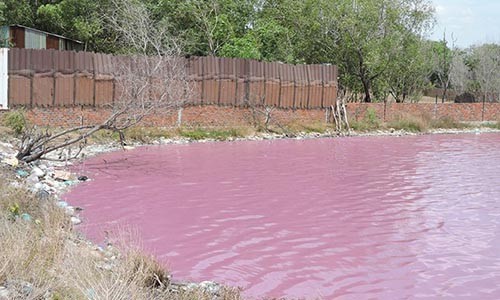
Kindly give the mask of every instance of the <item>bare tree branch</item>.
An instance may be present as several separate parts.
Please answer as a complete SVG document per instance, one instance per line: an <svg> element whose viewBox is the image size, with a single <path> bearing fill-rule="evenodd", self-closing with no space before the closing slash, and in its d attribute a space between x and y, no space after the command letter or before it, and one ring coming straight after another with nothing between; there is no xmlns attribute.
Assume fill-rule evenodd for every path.
<svg viewBox="0 0 500 300"><path fill-rule="evenodd" d="M88 137L101 130L107 130L118 132L122 146L124 142L124 130L139 123L152 113L170 112L182 106L192 92L191 84L187 79L187 70L184 59L180 56L180 48L174 39L167 34L167 28L163 24L154 22L145 5L138 1L132 0L111 0L111 11L105 17L109 25L120 34L120 41L128 52L127 56L115 56L113 60L115 85L118 93L114 102L108 103L111 113L103 122L99 123L79 126L54 132L33 127L26 131L23 136L17 158L26 162L30 162L40 159L55 159L46 155L59 150L66 151L58 156L62 159L75 158L81 153ZM72 153L71 146L79 143L79 150Z"/></svg>

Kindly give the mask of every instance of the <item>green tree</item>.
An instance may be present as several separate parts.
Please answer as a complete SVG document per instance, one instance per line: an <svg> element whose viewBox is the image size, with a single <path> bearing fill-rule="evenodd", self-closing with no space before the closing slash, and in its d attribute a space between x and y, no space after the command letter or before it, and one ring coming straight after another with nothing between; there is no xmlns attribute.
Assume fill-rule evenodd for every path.
<svg viewBox="0 0 500 300"><path fill-rule="evenodd" d="M255 59L259 60L262 58L259 50L259 46L258 41L252 32L248 32L245 36L241 37L235 37L231 39L225 44L224 44L218 54L223 57L243 58L248 59Z"/></svg>
<svg viewBox="0 0 500 300"><path fill-rule="evenodd" d="M0 1L0 26L2 23L3 25L5 21L4 10L6 9L6 5L5 5L4 1Z"/></svg>
<svg viewBox="0 0 500 300"><path fill-rule="evenodd" d="M157 19L161 19L169 28L170 32L182 42L184 51L189 54L196 55L219 55L222 48L228 43L232 42L234 47L237 43L246 46L250 40L250 36L242 40L248 30L248 25L252 22L255 0L159 0L157 1L151 1L148 5Z"/></svg>
<svg viewBox="0 0 500 300"><path fill-rule="evenodd" d="M428 59L429 50L426 44L416 36L410 35L397 47L397 52L388 69L385 79L389 88L389 92L397 103L401 103L406 101L410 97L412 101L416 101L417 97L421 96L421 92L430 85L429 76L432 70L432 67Z"/></svg>
<svg viewBox="0 0 500 300"><path fill-rule="evenodd" d="M434 86L442 89L442 102L444 103L449 89L451 84L451 76L453 64L452 65L454 52L456 50L454 46L454 41L451 47L448 46L448 41L445 34L443 34L443 39L439 41L434 41L430 42L431 48L430 56L430 61L433 66L432 74L431 72L430 79Z"/></svg>
<svg viewBox="0 0 500 300"><path fill-rule="evenodd" d="M325 22L326 33L334 44L328 46L333 61L339 66L342 84L356 92L362 92L364 96L364 102L372 102L372 92L378 92L382 95L386 94L389 71L395 60L405 56L405 48L401 46L407 37L412 36L420 37L432 24L433 18L433 9L429 1L425 0L340 0L335 2L324 0L323 5L322 18Z"/></svg>
<svg viewBox="0 0 500 300"><path fill-rule="evenodd" d="M63 0L56 3L50 3L39 6L36 11L37 19L36 25L40 29L60 34L75 39L82 41L85 43L87 49L106 52L118 50L113 47L113 39L115 35L107 29L103 20L103 15L106 11L109 4L107 0L98 2L90 0Z"/></svg>
<svg viewBox="0 0 500 300"><path fill-rule="evenodd" d="M19 24L27 26L33 26L35 18L35 6L31 4L31 0L2 0L4 8L3 11L4 23L9 25L14 24Z"/></svg>

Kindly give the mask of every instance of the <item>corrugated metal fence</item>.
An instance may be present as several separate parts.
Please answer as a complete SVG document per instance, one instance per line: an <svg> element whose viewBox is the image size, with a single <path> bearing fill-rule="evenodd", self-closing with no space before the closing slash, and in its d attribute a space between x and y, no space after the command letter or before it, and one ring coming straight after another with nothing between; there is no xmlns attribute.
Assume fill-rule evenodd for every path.
<svg viewBox="0 0 500 300"><path fill-rule="evenodd" d="M4 49L0 49L0 109L4 109L8 108L8 49L2 48Z"/></svg>
<svg viewBox="0 0 500 300"><path fill-rule="evenodd" d="M209 57L192 57L184 60L190 80L194 83L195 96L190 99L189 104L211 104L239 106L248 103L269 105L284 108L320 108L332 105L336 99L337 89L337 67L329 65L293 65L271 62L260 62L256 60ZM48 50L20 49L9 49L9 106L43 107L60 106L92 106L99 107L112 103L118 95L113 75L117 60L121 58L110 55L96 53Z"/></svg>

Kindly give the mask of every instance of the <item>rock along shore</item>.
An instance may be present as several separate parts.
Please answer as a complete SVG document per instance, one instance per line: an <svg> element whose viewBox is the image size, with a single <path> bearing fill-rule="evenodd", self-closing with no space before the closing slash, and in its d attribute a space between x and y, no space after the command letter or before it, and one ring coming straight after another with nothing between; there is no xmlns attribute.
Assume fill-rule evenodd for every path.
<svg viewBox="0 0 500 300"><path fill-rule="evenodd" d="M16 150L13 143L0 142L0 160L2 167L8 169L16 179L10 183L16 187L28 189L34 193L41 199L55 199L57 206L64 210L74 226L82 224L80 213L83 209L79 207L75 207L64 201L60 200L60 196L79 183L92 179L83 174L76 174L66 170L72 164L71 162L38 161L30 164L25 164L15 159ZM488 128L475 128L473 129L450 129L434 130L424 133L416 133L398 130L382 130L365 133L354 133L340 135L336 133L296 133L292 135L286 134L260 133L252 136L241 138L229 138L225 141L251 141L285 139L300 139L366 136L401 136L431 134L467 134L500 133L500 130ZM159 145L216 142L216 139L193 140L186 138L160 138L148 144L136 143L123 147L115 143L92 144L84 149L82 159L83 159L107 152L122 150L129 150L139 146L150 145ZM103 268L111 270L120 254L118 250L110 244L102 246L96 245L79 235L80 242L100 256L103 262ZM173 291L180 290L201 289L213 295L216 300L222 286L216 282L206 281L199 283L171 281L170 287ZM9 287L0 285L0 299L9 293ZM28 214L22 214L20 217L27 221L31 221L32 217Z"/></svg>

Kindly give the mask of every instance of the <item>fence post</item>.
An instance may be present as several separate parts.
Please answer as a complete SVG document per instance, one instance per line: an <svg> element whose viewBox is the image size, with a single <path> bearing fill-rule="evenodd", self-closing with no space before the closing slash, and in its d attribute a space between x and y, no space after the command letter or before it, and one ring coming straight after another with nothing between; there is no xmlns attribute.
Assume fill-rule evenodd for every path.
<svg viewBox="0 0 500 300"><path fill-rule="evenodd" d="M294 65L289 65L292 72L294 86L293 93L293 100L292 109L294 109L295 110L297 105L296 104L296 93L297 85L296 70L296 66Z"/></svg>
<svg viewBox="0 0 500 300"><path fill-rule="evenodd" d="M384 106L383 117L383 121L386 122L387 105L387 99L388 98L384 99Z"/></svg>
<svg viewBox="0 0 500 300"><path fill-rule="evenodd" d="M7 48L3 48L1 49L0 50L0 109L8 109L8 97L9 93L8 88L9 83L8 70L8 50Z"/></svg>
<svg viewBox="0 0 500 300"><path fill-rule="evenodd" d="M483 95L482 108L482 114L481 121L484 121L485 109L485 95Z"/></svg>

